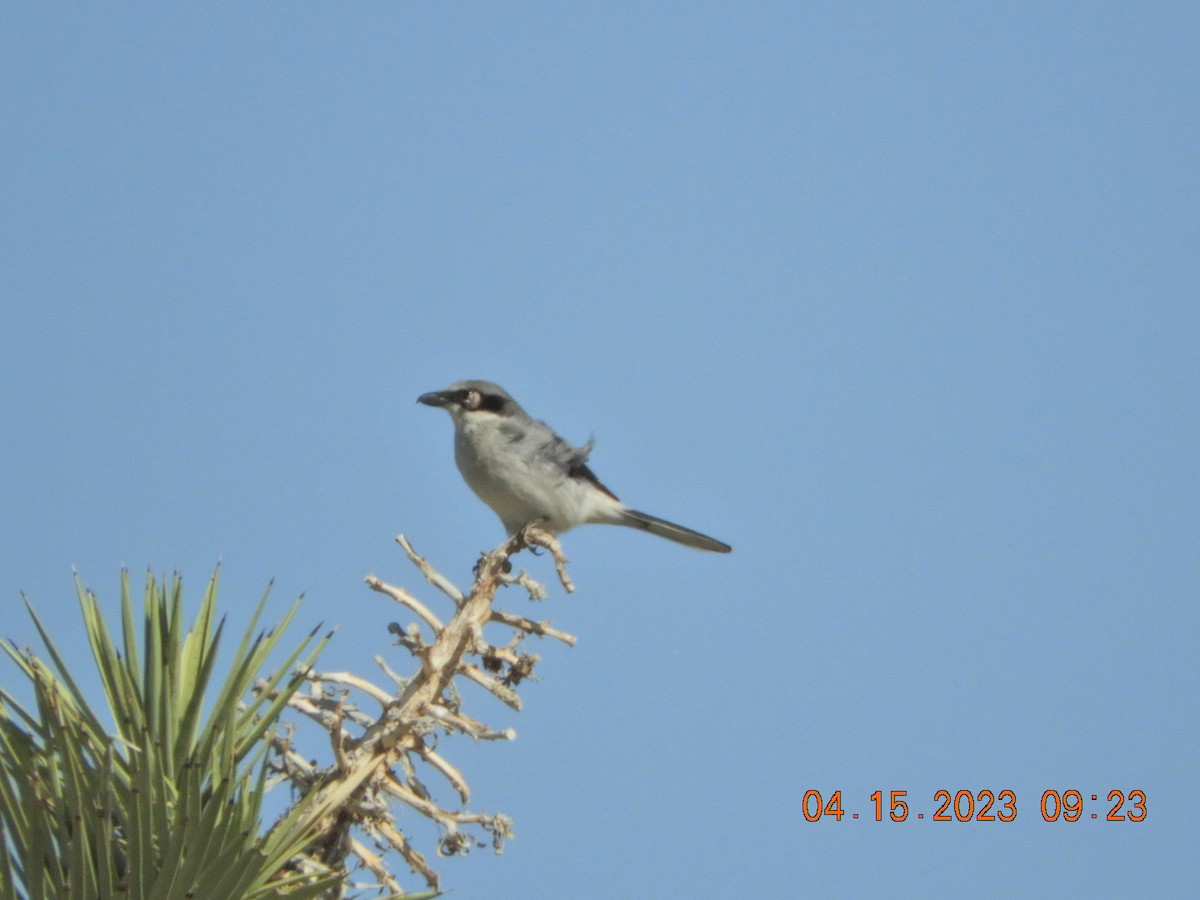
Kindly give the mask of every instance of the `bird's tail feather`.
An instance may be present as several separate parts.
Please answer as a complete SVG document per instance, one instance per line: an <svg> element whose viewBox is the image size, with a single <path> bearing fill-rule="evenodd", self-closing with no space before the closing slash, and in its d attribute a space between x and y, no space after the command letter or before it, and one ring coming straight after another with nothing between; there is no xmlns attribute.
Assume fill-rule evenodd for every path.
<svg viewBox="0 0 1200 900"><path fill-rule="evenodd" d="M632 509L622 509L620 524L646 531L652 534L695 548L707 551L726 553L733 549L727 544L688 528Z"/></svg>

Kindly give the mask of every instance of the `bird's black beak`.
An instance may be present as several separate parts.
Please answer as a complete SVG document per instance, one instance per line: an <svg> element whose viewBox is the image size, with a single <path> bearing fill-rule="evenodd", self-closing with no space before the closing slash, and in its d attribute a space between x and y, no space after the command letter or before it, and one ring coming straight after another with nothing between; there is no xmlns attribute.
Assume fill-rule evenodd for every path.
<svg viewBox="0 0 1200 900"><path fill-rule="evenodd" d="M450 401L445 392L439 391L422 394L417 398L417 402L434 407L445 407Z"/></svg>

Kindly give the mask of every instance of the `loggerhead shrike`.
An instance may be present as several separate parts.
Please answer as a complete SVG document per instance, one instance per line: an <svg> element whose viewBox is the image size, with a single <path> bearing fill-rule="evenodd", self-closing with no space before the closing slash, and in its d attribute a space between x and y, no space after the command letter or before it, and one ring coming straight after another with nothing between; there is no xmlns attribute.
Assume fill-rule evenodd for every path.
<svg viewBox="0 0 1200 900"><path fill-rule="evenodd" d="M587 523L612 524L636 528L700 550L730 552L731 546L690 529L626 507L597 478L586 463L593 441L579 448L570 445L543 422L532 419L508 393L494 383L477 380L455 382L443 390L420 395L419 403L447 409L455 425L455 461L468 486L498 515L510 536L535 521L557 534Z"/></svg>

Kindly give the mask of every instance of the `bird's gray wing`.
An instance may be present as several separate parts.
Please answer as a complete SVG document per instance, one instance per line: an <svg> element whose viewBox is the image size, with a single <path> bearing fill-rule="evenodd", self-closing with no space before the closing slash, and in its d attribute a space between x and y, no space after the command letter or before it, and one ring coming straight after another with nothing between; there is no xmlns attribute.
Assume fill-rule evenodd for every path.
<svg viewBox="0 0 1200 900"><path fill-rule="evenodd" d="M610 497L614 500L618 500L615 494L602 483L586 463L587 458L593 448L595 441L594 437L589 439L587 443L581 447L575 449L565 441L555 435L556 439L569 454L566 463L568 477L585 480Z"/></svg>
<svg viewBox="0 0 1200 900"><path fill-rule="evenodd" d="M585 480L613 499L618 499L612 491L602 484L586 462L595 442L593 438L581 447L575 447L561 437L543 422L535 421L530 428L525 431L525 435L539 442L539 454L548 459L555 468L570 478Z"/></svg>

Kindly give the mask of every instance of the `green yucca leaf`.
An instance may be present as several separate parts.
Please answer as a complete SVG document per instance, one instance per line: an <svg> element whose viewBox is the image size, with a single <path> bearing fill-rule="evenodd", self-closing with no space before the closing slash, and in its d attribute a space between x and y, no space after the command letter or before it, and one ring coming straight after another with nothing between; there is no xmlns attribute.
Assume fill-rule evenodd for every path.
<svg viewBox="0 0 1200 900"><path fill-rule="evenodd" d="M23 896L29 900L110 897L172 900L181 896L259 898L320 896L340 881L337 872L287 870L288 862L310 842L320 815L313 813L316 797L300 800L263 834L260 811L267 786L268 734L304 676L293 671L298 659L309 667L328 640L311 633L286 654L283 664L266 669L298 607L293 604L277 629L257 631L267 594L259 603L219 685L214 683L223 628L216 612L218 577L213 574L191 627L184 622L181 580L176 576L169 585L147 575L139 636L127 573L122 573L119 648L107 626L97 598L76 579L76 592L110 728L82 690L34 609L26 603L48 656L48 663L2 639L0 647L32 685L34 702L28 709L0 688L0 896Z"/></svg>
<svg viewBox="0 0 1200 900"><path fill-rule="evenodd" d="M100 771L100 790L96 798L95 832L99 838L95 858L98 869L96 881L99 886L107 887L116 883L116 875L118 863L124 863L124 854L117 851L114 835L114 816L113 809L114 797L112 787L112 773L115 763L115 753L113 743L109 742L105 749L104 757Z"/></svg>
<svg viewBox="0 0 1200 900"><path fill-rule="evenodd" d="M33 621L41 639L49 654L56 670L61 673L71 696L84 696L72 679L69 669L30 603L25 600L26 609ZM19 655L23 657L15 647L4 640L3 644L11 657L17 659ZM33 662L30 657L28 665L18 662L31 680L35 680L32 670ZM90 725L96 732L101 733L105 730L101 722L96 718ZM79 712L84 715L91 713L90 707L86 706Z"/></svg>
<svg viewBox="0 0 1200 900"><path fill-rule="evenodd" d="M141 669L137 648L138 643L137 638L132 599L128 577L121 577L121 617L125 662L134 679L140 694L142 686L140 673Z"/></svg>

